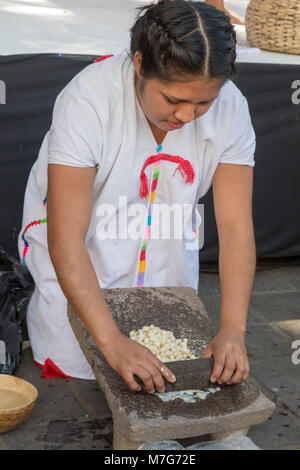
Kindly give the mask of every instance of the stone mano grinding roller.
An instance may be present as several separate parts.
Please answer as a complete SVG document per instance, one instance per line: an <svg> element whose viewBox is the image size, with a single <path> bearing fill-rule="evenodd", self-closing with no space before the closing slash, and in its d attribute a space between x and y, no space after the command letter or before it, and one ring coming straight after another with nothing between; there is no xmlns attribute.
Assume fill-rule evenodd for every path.
<svg viewBox="0 0 300 470"><path fill-rule="evenodd" d="M204 358L169 362L166 362L167 367L176 375L176 382L172 383L169 382L164 378L166 392L187 390L192 389L196 390L221 385L210 382L210 377L213 370L214 361L212 357L208 358ZM134 374L134 378L144 391L145 389L144 383Z"/></svg>

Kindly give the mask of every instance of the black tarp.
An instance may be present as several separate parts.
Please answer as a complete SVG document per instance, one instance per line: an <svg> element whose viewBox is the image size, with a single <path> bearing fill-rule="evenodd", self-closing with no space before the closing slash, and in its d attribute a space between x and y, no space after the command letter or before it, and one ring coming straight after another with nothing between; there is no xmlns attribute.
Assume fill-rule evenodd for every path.
<svg viewBox="0 0 300 470"><path fill-rule="evenodd" d="M235 82L247 99L257 139L254 173L253 214L257 254L258 259L289 259L300 256L300 152L300 104L293 103L292 96L295 91L296 81L300 79L300 66L272 64L239 63L237 76ZM17 237L21 227L24 193L30 170L37 157L43 139L51 124L53 106L57 96L70 80L86 66L92 63L97 56L62 54L25 54L23 55L0 56L0 102L5 100L5 104L0 104L0 244L14 256L17 256ZM200 262L216 262L218 258L218 238L213 207L212 189L198 202L205 205L205 227L204 245L200 253ZM3 97L3 81L5 85L5 97Z"/></svg>

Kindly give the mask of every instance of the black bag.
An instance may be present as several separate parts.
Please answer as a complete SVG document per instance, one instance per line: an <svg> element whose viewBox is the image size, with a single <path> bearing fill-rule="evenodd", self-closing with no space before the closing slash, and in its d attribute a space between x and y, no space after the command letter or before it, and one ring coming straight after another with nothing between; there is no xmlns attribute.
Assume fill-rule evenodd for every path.
<svg viewBox="0 0 300 470"><path fill-rule="evenodd" d="M0 373L12 375L19 364L21 359L23 340L23 333L22 328L24 328L27 305L34 289L34 281L26 266L21 265L18 260L6 253L4 249L0 245Z"/></svg>

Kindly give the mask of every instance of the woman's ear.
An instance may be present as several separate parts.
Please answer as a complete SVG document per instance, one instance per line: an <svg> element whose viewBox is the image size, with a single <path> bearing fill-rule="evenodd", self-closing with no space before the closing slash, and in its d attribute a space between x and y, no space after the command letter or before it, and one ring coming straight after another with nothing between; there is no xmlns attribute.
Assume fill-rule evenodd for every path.
<svg viewBox="0 0 300 470"><path fill-rule="evenodd" d="M141 73L140 73L142 61L142 53L138 51L134 54L134 64L136 73L139 79L142 79Z"/></svg>

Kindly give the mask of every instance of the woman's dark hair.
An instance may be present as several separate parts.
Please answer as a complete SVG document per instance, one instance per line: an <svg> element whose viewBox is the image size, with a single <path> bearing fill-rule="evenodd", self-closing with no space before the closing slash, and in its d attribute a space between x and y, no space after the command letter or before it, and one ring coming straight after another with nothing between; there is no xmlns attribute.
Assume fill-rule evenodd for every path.
<svg viewBox="0 0 300 470"><path fill-rule="evenodd" d="M131 37L130 56L132 60L137 51L142 53L141 73L144 79L157 78L163 80L171 81L180 77L200 76L207 79L218 78L223 82L234 77L236 73L235 65L236 53L236 36L234 28L230 22L230 18L223 12L210 5L203 2L186 0L161 0L142 7L138 7L139 12L134 26L130 29Z"/></svg>

